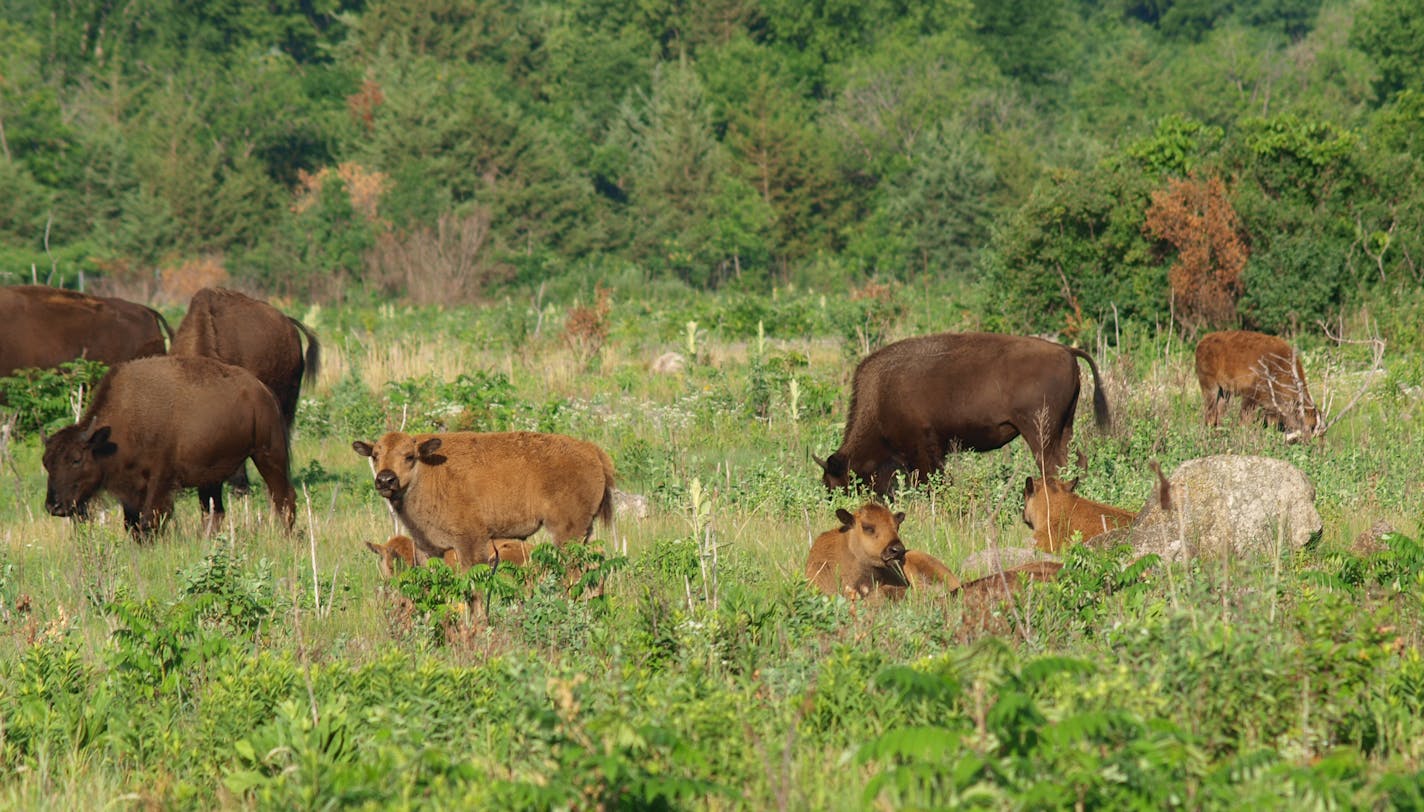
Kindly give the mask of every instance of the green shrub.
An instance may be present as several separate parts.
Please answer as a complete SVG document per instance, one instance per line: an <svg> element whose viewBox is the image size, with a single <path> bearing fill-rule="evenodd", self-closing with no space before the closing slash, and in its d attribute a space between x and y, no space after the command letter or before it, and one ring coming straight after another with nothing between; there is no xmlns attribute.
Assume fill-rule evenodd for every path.
<svg viewBox="0 0 1424 812"><path fill-rule="evenodd" d="M43 369L30 368L17 370L10 377L0 378L0 411L17 413L16 426L17 433L41 432L51 434L74 423L94 388L107 372L107 366L101 362L84 359L76 359L60 364L57 368Z"/></svg>

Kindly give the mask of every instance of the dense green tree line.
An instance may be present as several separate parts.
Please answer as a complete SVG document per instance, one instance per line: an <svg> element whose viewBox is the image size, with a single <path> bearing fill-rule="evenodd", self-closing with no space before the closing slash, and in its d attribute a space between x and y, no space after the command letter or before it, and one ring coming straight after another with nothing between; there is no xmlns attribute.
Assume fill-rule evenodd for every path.
<svg viewBox="0 0 1424 812"><path fill-rule="evenodd" d="M143 286L200 257L215 258L234 281L271 292L318 297L353 287L430 299L477 295L493 284L602 276L610 267L700 287L794 282L841 287L873 279L933 279L979 291L994 327L1073 331L1109 318L1181 320L1171 270L1188 252L1146 229L1148 207L1173 181L1220 182L1247 258L1230 321L1275 330L1312 322L1363 295L1418 289L1424 278L1424 139L1424 0L1008 0L708 0L510 2L506 0L133 2L0 0L0 273L8 280L96 275Z"/></svg>

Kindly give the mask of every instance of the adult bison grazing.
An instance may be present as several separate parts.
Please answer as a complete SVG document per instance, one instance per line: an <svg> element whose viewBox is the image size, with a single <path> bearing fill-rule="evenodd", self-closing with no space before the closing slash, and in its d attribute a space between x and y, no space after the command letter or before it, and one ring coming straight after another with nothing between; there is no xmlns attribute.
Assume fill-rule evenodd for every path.
<svg viewBox="0 0 1424 812"><path fill-rule="evenodd" d="M1256 332L1236 330L1211 333L1202 338L1196 348L1195 365L1204 403L1204 416L1207 426L1217 426L1231 396L1240 396L1243 417L1249 417L1259 409L1268 419L1285 430L1288 443L1322 434L1324 427L1309 392L1299 356L1290 345L1280 338Z"/></svg>
<svg viewBox="0 0 1424 812"><path fill-rule="evenodd" d="M424 557L446 559L447 551L455 550L463 567L479 563L498 564L500 557L494 539L525 539L545 526L559 545L571 540L588 540L596 518L610 524L613 510L614 469L608 454L594 444L562 435L529 432L416 434L391 431L374 444L357 440L352 445L357 454L371 459L377 493L387 499Z"/></svg>
<svg viewBox="0 0 1424 812"><path fill-rule="evenodd" d="M303 378L309 381L319 372L320 346L316 336L308 327L268 304L227 288L203 288L192 297L187 313L174 336L170 350L171 355L204 356L247 369L271 390L276 397L284 420L289 428L294 418ZM301 341L302 334L307 338L307 350L304 358Z"/></svg>
<svg viewBox="0 0 1424 812"><path fill-rule="evenodd" d="M165 338L173 336L165 317L151 308L118 298L92 296L43 285L0 287L0 377L6 377L23 368L49 368L80 357L113 365L136 358L165 353Z"/></svg>
<svg viewBox="0 0 1424 812"><path fill-rule="evenodd" d="M276 511L289 531L295 516L295 494L289 479L287 434L274 396L248 371L209 358L164 356L135 360L112 368L96 388L90 405L78 422L46 440L43 463L49 477L44 505L53 516L84 515L90 498L105 489L122 504L126 528L139 537L157 529L173 510L172 490L181 487L196 487L210 533L223 517L222 482L245 458L251 458L267 485Z"/></svg>
<svg viewBox="0 0 1424 812"><path fill-rule="evenodd" d="M921 481L942 468L944 456L954 449L985 451L1000 448L1021 434L1038 462L1040 473L1052 477L1065 462L1080 390L1077 357L1087 361L1095 381L1094 410L1097 425L1104 429L1109 423L1108 406L1096 365L1085 351L1036 338L980 333L945 333L897 341L867 356L855 370L844 438L839 449L821 462L824 484L831 489L847 487L853 474L879 494L889 493L896 471L906 471L912 481Z"/></svg>

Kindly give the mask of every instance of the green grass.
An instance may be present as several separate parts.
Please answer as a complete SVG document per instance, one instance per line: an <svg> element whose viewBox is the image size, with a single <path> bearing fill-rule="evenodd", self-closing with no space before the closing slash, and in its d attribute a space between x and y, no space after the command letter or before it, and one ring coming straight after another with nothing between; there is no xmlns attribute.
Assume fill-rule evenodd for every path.
<svg viewBox="0 0 1424 812"><path fill-rule="evenodd" d="M1400 353L1322 445L1292 446L1261 426L1203 427L1188 349L1177 339L1131 337L1120 350L1095 351L1115 411L1112 431L1094 431L1085 396L1075 441L1088 457L1080 494L1135 508L1153 491L1152 458L1169 471L1184 460L1222 452L1287 458L1311 477L1326 530L1315 548L1274 560L1151 567L1141 579L1114 580L1131 559L1104 554L1076 558L1064 583L1038 591L1019 638L963 641L957 600L926 591L898 605L854 606L812 594L801 575L808 542L857 499L823 492L814 461L838 443L853 360L843 333L813 298L775 304L805 321L785 337L770 323L760 352L754 325L725 326L699 302L699 355L680 376L651 376L646 365L661 352L681 349L686 313L616 303L604 354L584 368L561 341L556 314L534 335L530 308L510 301L477 311L323 311L317 326L328 349L326 371L303 400L293 452L300 510L294 535L274 530L264 492L229 500L228 525L216 539L201 536L195 497L182 495L171 528L148 545L128 540L114 511L84 527L45 515L38 442L22 437L0 472L0 803L10 808L428 806L861 809L909 805L1283 807L1408 805L1424 764L1424 669L1420 655L1424 562L1409 554L1424 507L1423 359ZM410 427L540 428L587 438L611 452L624 490L648 496L652 514L597 530L597 545L625 556L599 599L568 598L553 575L491 605L489 624L455 615L451 634L403 610L363 543L388 537L393 525L351 443L403 423ZM899 497L906 546L928 550L956 569L978 549L1027 544L1020 496L1033 459L1018 440L1002 451L952 456L943 481ZM1363 384L1357 347L1309 349L1306 366L1317 401L1342 406ZM1396 546L1373 558L1347 552L1356 535L1382 519L1400 531ZM460 388L458 375L505 375L509 387ZM717 544L716 589L696 557ZM804 397L799 420L789 410L789 375ZM694 482L707 512L693 515ZM441 399L466 397L464 414Z"/></svg>

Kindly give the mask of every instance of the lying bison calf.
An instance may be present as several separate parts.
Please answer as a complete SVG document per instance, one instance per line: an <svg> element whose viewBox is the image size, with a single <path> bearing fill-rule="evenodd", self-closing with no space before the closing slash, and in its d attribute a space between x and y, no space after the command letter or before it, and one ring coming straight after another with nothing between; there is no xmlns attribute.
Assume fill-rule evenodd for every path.
<svg viewBox="0 0 1424 812"><path fill-rule="evenodd" d="M981 635L1004 635L1020 627L1016 621L1022 618L1023 611L1020 602L1027 587L1033 583L1055 580L1063 566L1059 561L1035 561L991 574L963 584L956 590L962 601L962 621L958 636L962 640L972 639Z"/></svg>
<svg viewBox="0 0 1424 812"><path fill-rule="evenodd" d="M1074 491L1080 481L1076 478L1064 483L1053 478L1040 479L1026 477L1024 521L1033 531L1034 546L1045 552L1057 555L1070 543L1076 533L1081 541L1086 541L1132 524L1138 513L1080 497ZM1156 460L1149 463L1159 482L1155 498L1164 510L1170 509L1170 487Z"/></svg>
<svg viewBox="0 0 1424 812"><path fill-rule="evenodd" d="M1323 433L1324 428L1309 392L1299 356L1289 344L1277 337L1255 332L1238 330L1212 333L1202 338L1196 347L1195 366L1204 402L1204 416L1207 426L1218 426L1230 396L1240 396L1243 418L1248 418L1259 409L1268 419L1287 432L1286 439L1291 442Z"/></svg>
<svg viewBox="0 0 1424 812"><path fill-rule="evenodd" d="M853 600L868 597L882 586L902 588L909 586L903 572L906 550L897 534L905 513L892 513L882 505L868 502L853 514L843 509L837 509L836 514L841 523L840 528L823 532L815 539L809 553L806 568L807 578L824 593L830 595L844 594Z"/></svg>
<svg viewBox="0 0 1424 812"><path fill-rule="evenodd" d="M607 524L612 521L614 474L611 458L597 445L562 435L527 432L418 434L391 432L374 444L353 441L353 450L372 461L375 489L390 503L422 556L446 559L451 550L464 568L479 563L499 564L500 557L495 538L526 539L544 526L558 545L573 540L588 541L596 518Z"/></svg>
<svg viewBox="0 0 1424 812"><path fill-rule="evenodd" d="M413 540L407 535L394 535L385 543L366 542L366 546L378 556L378 568L383 578L390 579L401 568L422 565L429 559L420 553ZM498 539L493 541L501 563L520 565L528 564L532 545L525 541L510 539ZM444 562L453 569L458 567L457 553L453 549L447 550L443 558Z"/></svg>
<svg viewBox="0 0 1424 812"><path fill-rule="evenodd" d="M45 506L55 516L84 516L91 497L105 489L121 502L126 527L137 537L155 531L172 512L174 488L197 487L207 531L212 532L223 518L222 481L243 461L250 457L270 491L274 507L289 531L294 522L295 494L288 475L288 436L274 395L248 371L209 358L156 356L114 366L101 381L80 421L46 440L43 461L48 477Z"/></svg>

